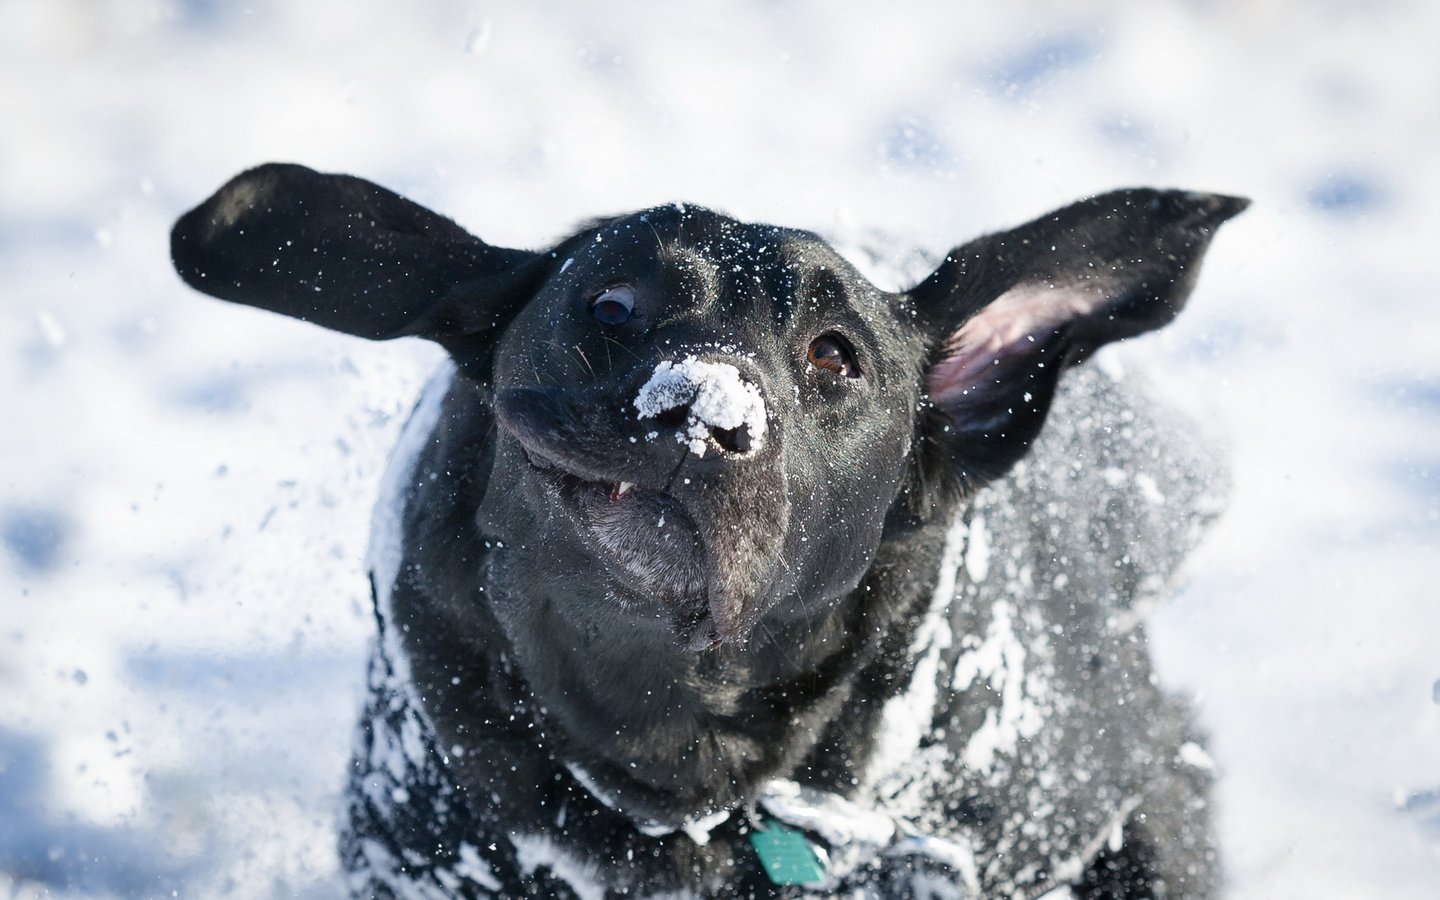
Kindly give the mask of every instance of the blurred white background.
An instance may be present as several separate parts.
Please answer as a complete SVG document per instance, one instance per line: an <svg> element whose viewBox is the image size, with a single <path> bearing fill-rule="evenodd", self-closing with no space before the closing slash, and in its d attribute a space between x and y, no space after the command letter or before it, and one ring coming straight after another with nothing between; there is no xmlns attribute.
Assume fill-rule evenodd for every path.
<svg viewBox="0 0 1440 900"><path fill-rule="evenodd" d="M1232 895L1239 897L1440 897L1440 341L1440 53L1440 5L1419 0L1198 0L1143 3L878 4L794 2L223 3L218 0L10 0L0 5L0 669L0 892L23 897L331 897L340 894L332 837L371 623L361 562L369 510L387 448L438 350L413 342L375 346L197 296L180 285L166 259L169 223L241 169L273 159L366 176L445 213L495 244L540 247L584 218L677 199L844 237L877 230L932 252L1102 189L1144 183L1247 194L1256 206L1220 233L1189 311L1168 331L1112 352L1226 443L1236 478L1231 509L1152 628L1165 682L1196 696L1222 779L1216 800Z"/></svg>

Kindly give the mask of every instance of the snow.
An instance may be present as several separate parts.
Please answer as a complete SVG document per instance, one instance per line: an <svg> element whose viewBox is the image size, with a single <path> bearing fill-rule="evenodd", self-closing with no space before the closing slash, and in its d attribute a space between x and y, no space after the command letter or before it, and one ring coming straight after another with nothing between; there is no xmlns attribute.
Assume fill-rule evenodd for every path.
<svg viewBox="0 0 1440 900"><path fill-rule="evenodd" d="M807 790L793 780L777 779L766 784L761 790L760 803L767 811L786 824L819 835L831 848L857 843L883 848L895 838L897 822L875 810L852 803L837 795Z"/></svg>
<svg viewBox="0 0 1440 900"><path fill-rule="evenodd" d="M663 361L656 366L652 375L640 389L633 403L640 419L653 418L670 409L685 408L687 416L684 430L677 433L677 439L697 456L704 457L713 429L735 430L744 427L749 435L749 450L761 449L767 426L764 400L756 386L742 378L738 369L730 363L704 361L690 354L678 363Z"/></svg>
<svg viewBox="0 0 1440 900"><path fill-rule="evenodd" d="M63 897L334 897L342 892L332 835L374 627L362 557L382 467L440 351L417 341L373 345L194 295L167 268L167 230L174 218L242 169L271 158L364 175L406 193L503 246L539 248L589 216L682 201L864 242L872 229L889 235L884 287L921 271L915 259L1094 192L1137 183L1249 194L1256 205L1220 232L1188 309L1163 332L1098 355L1095 366L1141 373L1229 444L1235 479L1228 513L1189 566L1183 592L1154 610L1149 631L1162 681L1196 695L1217 777L1216 811L1233 895L1432 897L1440 880L1440 826L1434 802L1394 802L1440 790L1440 612L1432 585L1440 554L1440 315L1433 236L1440 232L1440 132L1432 57L1440 38L1440 6L1423 2L930 5L858 12L812 1L728 7L712 15L648 3L442 4L408 14L374 0L305 4L55 0L8 4L0 48L6 141L0 144L0 544L0 895Z"/></svg>
<svg viewBox="0 0 1440 900"><path fill-rule="evenodd" d="M620 800L601 786L583 766L572 762L566 764L566 768L582 787L601 804L630 818L638 831L649 836L657 837L684 831L695 843L703 846L708 843L711 831L729 819L730 811L723 809L686 820L677 825L636 817L626 810Z"/></svg>
<svg viewBox="0 0 1440 900"><path fill-rule="evenodd" d="M988 532L986 529L984 516L976 514L970 523L964 559L964 566L969 580L976 583L983 582L989 573L991 550Z"/></svg>
<svg viewBox="0 0 1440 900"><path fill-rule="evenodd" d="M364 570L373 573L376 601L383 619L388 622L395 622L390 599L403 557L403 537L400 526L408 489L413 485L417 460L438 423L444 398L455 375L455 366L448 360L444 360L426 384L413 412L407 421L387 464L374 511ZM408 685L410 681L408 659L393 629L387 629L384 635L386 659L390 660L399 682ZM423 759L423 748L406 747L410 759Z"/></svg>
<svg viewBox="0 0 1440 900"><path fill-rule="evenodd" d="M980 677L1000 696L1000 706L989 710L981 727L972 734L963 752L963 760L968 767L982 773L989 773L997 754L1011 754L1022 740L1033 737L1044 724L1044 712L1038 702L1046 691L1046 681L1034 671L1027 673L1025 645L1017 638L1012 627L1013 612L1010 603L998 600L992 607L990 619L983 641L967 634L961 643L966 649L957 661L951 687L957 691L966 690ZM1043 635L1036 635L1036 642L1043 640Z"/></svg>
<svg viewBox="0 0 1440 900"><path fill-rule="evenodd" d="M939 660L941 652L952 645L954 638L947 612L954 597L970 531L962 515L957 515L947 532L941 559L930 601L924 617L911 642L909 657L916 661L908 686L885 704L879 738L863 779L866 792L878 800L887 802L903 814L909 810L895 799L918 780L912 777L920 743L931 725L939 689Z"/></svg>
<svg viewBox="0 0 1440 900"><path fill-rule="evenodd" d="M1208 770L1214 769L1214 761L1204 748L1193 742L1187 742L1181 745L1179 752L1179 757L1182 762L1193 767Z"/></svg>
<svg viewBox="0 0 1440 900"><path fill-rule="evenodd" d="M607 891L597 878L594 864L571 853L549 838L542 835L517 834L511 836L521 871L528 875L543 866L567 884L580 900L603 900Z"/></svg>
<svg viewBox="0 0 1440 900"><path fill-rule="evenodd" d="M469 843L462 843L457 852L460 861L454 867L455 872L467 881L479 884L489 890L498 891L501 886L488 863L483 859L475 846Z"/></svg>

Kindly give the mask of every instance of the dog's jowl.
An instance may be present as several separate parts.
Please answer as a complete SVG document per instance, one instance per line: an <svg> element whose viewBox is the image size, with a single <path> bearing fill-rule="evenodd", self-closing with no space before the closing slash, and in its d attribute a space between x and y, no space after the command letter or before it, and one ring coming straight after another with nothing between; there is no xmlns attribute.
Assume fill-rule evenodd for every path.
<svg viewBox="0 0 1440 900"><path fill-rule="evenodd" d="M1240 198L1143 188L1106 193L953 249L926 279L900 294L877 289L820 237L678 204L601 220L538 253L490 246L439 215L359 178L270 164L239 175L175 225L171 252L181 276L200 291L370 339L422 336L449 351L405 429L374 524L370 561L379 630L356 747L341 852L355 894L376 897L581 896L1037 896L1056 887L1080 896L1207 896L1220 879L1206 813L1207 759L1183 707L1155 687L1140 619L1217 510L1207 456L1125 383L1079 363L1103 345L1163 326L1182 309L1215 228L1246 206Z"/></svg>

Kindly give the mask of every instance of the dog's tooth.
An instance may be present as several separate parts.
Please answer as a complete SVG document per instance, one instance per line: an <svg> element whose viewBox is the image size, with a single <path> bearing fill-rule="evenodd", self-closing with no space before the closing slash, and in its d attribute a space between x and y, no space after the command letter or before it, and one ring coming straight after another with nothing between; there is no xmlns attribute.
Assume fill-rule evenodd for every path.
<svg viewBox="0 0 1440 900"><path fill-rule="evenodd" d="M622 496L634 486L633 483L625 482L621 481L616 491L617 494Z"/></svg>

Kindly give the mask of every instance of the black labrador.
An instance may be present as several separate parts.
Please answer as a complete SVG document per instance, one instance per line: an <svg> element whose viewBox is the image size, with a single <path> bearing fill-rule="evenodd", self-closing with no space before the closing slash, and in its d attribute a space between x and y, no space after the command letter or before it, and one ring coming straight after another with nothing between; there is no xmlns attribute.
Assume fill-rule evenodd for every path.
<svg viewBox="0 0 1440 900"><path fill-rule="evenodd" d="M1204 896L1218 889L1218 870L1205 807L1209 765L1183 707L1155 687L1136 605L1157 595L1216 509L1204 455L1156 408L1090 366L1060 377L1102 345L1165 325L1182 309L1215 228L1247 205L1241 198L1140 188L1103 194L956 248L917 286L896 294L876 288L819 236L677 204L598 221L539 253L490 246L441 216L365 180L274 163L240 174L174 226L171 254L183 279L202 292L370 339L421 336L445 347L451 360L427 387L394 457L372 540L371 572L380 631L354 763L342 856L355 894L369 897L850 896Z"/></svg>

